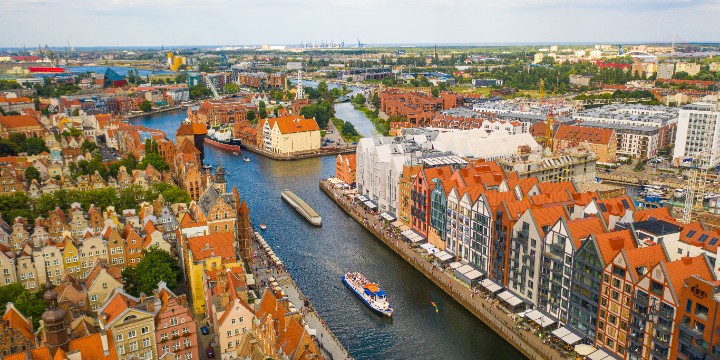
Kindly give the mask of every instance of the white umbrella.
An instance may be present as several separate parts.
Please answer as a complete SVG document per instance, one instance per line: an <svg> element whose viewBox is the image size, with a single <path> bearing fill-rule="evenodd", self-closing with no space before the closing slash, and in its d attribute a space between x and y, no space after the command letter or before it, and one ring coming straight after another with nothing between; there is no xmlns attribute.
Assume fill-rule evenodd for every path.
<svg viewBox="0 0 720 360"><path fill-rule="evenodd" d="M585 344L579 344L574 347L575 352L582 356L587 356L597 350L594 346Z"/></svg>

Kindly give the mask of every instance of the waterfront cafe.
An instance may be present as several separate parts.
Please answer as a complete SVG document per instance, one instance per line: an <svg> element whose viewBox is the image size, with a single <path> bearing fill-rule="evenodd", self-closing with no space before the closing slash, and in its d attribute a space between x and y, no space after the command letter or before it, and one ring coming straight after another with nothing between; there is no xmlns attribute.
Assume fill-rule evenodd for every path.
<svg viewBox="0 0 720 360"><path fill-rule="evenodd" d="M525 307L525 302L521 299L510 292L506 290L497 294L496 297L502 301L506 306L510 312L514 313L521 310Z"/></svg>
<svg viewBox="0 0 720 360"><path fill-rule="evenodd" d="M482 278L483 274L470 265L464 265L454 270L454 274L457 278L466 283L472 286L476 284Z"/></svg>
<svg viewBox="0 0 720 360"><path fill-rule="evenodd" d="M447 262L453 259L454 257L445 251L443 250L444 251L439 251L433 254L440 262Z"/></svg>
<svg viewBox="0 0 720 360"><path fill-rule="evenodd" d="M495 283L495 282L488 278L484 279L480 282L481 286L486 289L489 293L494 294L498 293L498 292L502 291L502 286L499 285Z"/></svg>
<svg viewBox="0 0 720 360"><path fill-rule="evenodd" d="M426 239L421 235L414 230L412 229L408 229L400 233L404 236L412 243L415 245L425 242L426 242Z"/></svg>
<svg viewBox="0 0 720 360"><path fill-rule="evenodd" d="M564 342L567 346L573 345L579 342L582 338L570 330L567 326L564 326L555 330L551 334L555 337L560 341Z"/></svg>
<svg viewBox="0 0 720 360"><path fill-rule="evenodd" d="M385 212L384 212L380 214L381 217L389 222L391 222L396 221L396 219L392 214Z"/></svg>
<svg viewBox="0 0 720 360"><path fill-rule="evenodd" d="M556 321L548 316L537 310L533 310L525 314L525 317L539 326L540 328L545 329L557 323Z"/></svg>

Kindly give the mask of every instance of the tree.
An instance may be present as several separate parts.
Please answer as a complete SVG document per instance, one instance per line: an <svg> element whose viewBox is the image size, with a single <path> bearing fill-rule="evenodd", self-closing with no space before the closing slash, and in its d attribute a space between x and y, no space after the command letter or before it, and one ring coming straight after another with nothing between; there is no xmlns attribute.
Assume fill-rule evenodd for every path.
<svg viewBox="0 0 720 360"><path fill-rule="evenodd" d="M25 152L29 155L36 155L49 150L46 145L43 139L31 137L31 138L24 139L21 143L20 147L23 152Z"/></svg>
<svg viewBox="0 0 720 360"><path fill-rule="evenodd" d="M82 143L81 148L83 154L90 152L88 153L93 153L94 151L98 149L98 147L96 143L86 140Z"/></svg>
<svg viewBox="0 0 720 360"><path fill-rule="evenodd" d="M316 121L319 127L323 129L327 128L328 123L330 119L334 114L334 110L331 102L323 100L307 106L306 106L301 109L300 114L306 118L314 118Z"/></svg>
<svg viewBox="0 0 720 360"><path fill-rule="evenodd" d="M152 294L152 290L156 289L159 282L164 281L170 289L174 289L177 285L179 272L180 270L177 259L173 258L169 253L154 246L142 252L144 256L139 262L136 267L128 267L123 270L122 277L124 287L131 295L138 296L142 293L147 294Z"/></svg>
<svg viewBox="0 0 720 360"><path fill-rule="evenodd" d="M150 164L159 171L167 171L171 168L167 163L162 157L162 156L155 152L152 152L145 155L142 160L138 165L138 169L144 170Z"/></svg>
<svg viewBox="0 0 720 360"><path fill-rule="evenodd" d="M249 110L246 114L246 119L251 122L254 123L255 123L256 114L254 110Z"/></svg>
<svg viewBox="0 0 720 360"><path fill-rule="evenodd" d="M143 100L145 101L142 101L139 107L141 111L146 112L146 113L152 111L152 107L151 103L147 100Z"/></svg>
<svg viewBox="0 0 720 360"><path fill-rule="evenodd" d="M237 93L241 90L239 85L238 85L234 83L227 83L229 84L225 84L223 88L225 93L232 94Z"/></svg>
<svg viewBox="0 0 720 360"><path fill-rule="evenodd" d="M76 108L72 110L71 115L72 116L79 116L80 114L80 109L78 108Z"/></svg>
<svg viewBox="0 0 720 360"><path fill-rule="evenodd" d="M192 100L203 98L208 96L212 93L211 92L208 88L201 84L198 84L193 86L189 88L189 95Z"/></svg>
<svg viewBox="0 0 720 360"><path fill-rule="evenodd" d="M690 76L687 72L681 71L680 72L676 72L672 77L674 79L685 80L690 78Z"/></svg>
<svg viewBox="0 0 720 360"><path fill-rule="evenodd" d="M440 91L438 87L432 87L432 88L431 92L432 96L437 98L439 95L439 91Z"/></svg>
<svg viewBox="0 0 720 360"><path fill-rule="evenodd" d="M21 151L20 148L17 144L7 140L0 140L0 156L15 156Z"/></svg>
<svg viewBox="0 0 720 360"><path fill-rule="evenodd" d="M273 110L274 116L277 117L278 117L279 111L281 109L283 109L282 105L280 105L276 106Z"/></svg>
<svg viewBox="0 0 720 360"><path fill-rule="evenodd" d="M34 328L38 327L43 313L46 309L45 303L43 297L43 289L33 293L28 290L24 290L17 298L14 303L19 312L23 314L24 316L32 318Z"/></svg>
<svg viewBox="0 0 720 360"><path fill-rule="evenodd" d="M40 181L40 172L33 166L31 166L26 169L25 168L24 175L26 180L29 184L33 179L39 181Z"/></svg>
<svg viewBox="0 0 720 360"><path fill-rule="evenodd" d="M187 73L185 72L180 72L182 73L178 73L175 78L175 82L179 84L182 83L186 83L187 81Z"/></svg>
<svg viewBox="0 0 720 360"><path fill-rule="evenodd" d="M267 118L267 112L266 105L264 101L260 101L258 105L258 117L262 119Z"/></svg>

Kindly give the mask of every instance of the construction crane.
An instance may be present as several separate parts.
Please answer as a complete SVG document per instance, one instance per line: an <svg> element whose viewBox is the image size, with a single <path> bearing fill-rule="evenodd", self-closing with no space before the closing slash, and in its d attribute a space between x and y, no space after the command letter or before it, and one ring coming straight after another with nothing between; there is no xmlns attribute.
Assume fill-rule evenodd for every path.
<svg viewBox="0 0 720 360"><path fill-rule="evenodd" d="M56 67L56 62L54 53L50 50L47 44L45 46L45 53L48 57L50 61L52 67Z"/></svg>
<svg viewBox="0 0 720 360"><path fill-rule="evenodd" d="M553 128L554 124L554 117L553 106L550 106L547 113L546 122L545 145L548 148L552 150L552 143L554 136L554 132Z"/></svg>

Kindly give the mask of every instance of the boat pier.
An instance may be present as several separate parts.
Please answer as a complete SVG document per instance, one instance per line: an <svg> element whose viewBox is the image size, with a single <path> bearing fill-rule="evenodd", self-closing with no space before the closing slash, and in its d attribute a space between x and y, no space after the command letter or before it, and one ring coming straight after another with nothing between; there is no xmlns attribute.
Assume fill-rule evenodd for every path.
<svg viewBox="0 0 720 360"><path fill-rule="evenodd" d="M297 211L308 221L313 225L318 226L322 226L322 219L318 213L309 205L303 200L291 191L286 189L281 192L281 197Z"/></svg>
<svg viewBox="0 0 720 360"><path fill-rule="evenodd" d="M270 245L265 240L259 232L254 231L253 236L253 250L260 257L265 257L277 265L270 270L260 269L254 266L252 269L257 284L264 280L271 286L279 287L285 293L292 304L298 309L302 310L304 325L308 328L316 331L315 338L316 343L327 359L336 359L341 360L352 359L347 351L330 329L327 324L315 310L312 304L299 288L293 279L287 271L279 270L283 265L279 258L274 254Z"/></svg>

